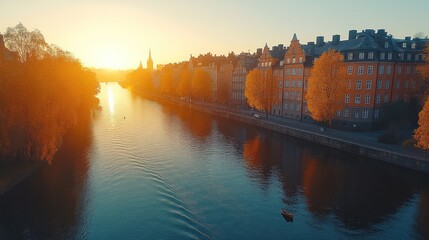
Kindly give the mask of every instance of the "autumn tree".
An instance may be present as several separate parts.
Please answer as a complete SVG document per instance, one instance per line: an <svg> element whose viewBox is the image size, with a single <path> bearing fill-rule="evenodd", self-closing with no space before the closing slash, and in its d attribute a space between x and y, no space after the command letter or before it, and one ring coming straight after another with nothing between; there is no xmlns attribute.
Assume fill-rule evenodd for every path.
<svg viewBox="0 0 429 240"><path fill-rule="evenodd" d="M192 89L191 88L191 72L187 69L183 69L180 74L179 78L179 82L177 87L176 92L180 97L190 97Z"/></svg>
<svg viewBox="0 0 429 240"><path fill-rule="evenodd" d="M166 94L171 94L173 93L175 89L174 84L173 70L169 67L167 67L162 70L160 82L160 91Z"/></svg>
<svg viewBox="0 0 429 240"><path fill-rule="evenodd" d="M279 89L278 84L276 84L273 78L273 74L271 69L254 69L250 71L246 78L245 89L245 96L250 106L257 109L265 112L267 117L273 105L277 104L280 100L278 96Z"/></svg>
<svg viewBox="0 0 429 240"><path fill-rule="evenodd" d="M197 69L193 72L191 80L192 97L195 98L205 101L211 100L212 96L212 81L208 73L202 69Z"/></svg>
<svg viewBox="0 0 429 240"><path fill-rule="evenodd" d="M422 110L419 114L419 120L418 122L419 126L414 132L414 137L417 141L417 146L423 149L428 150L429 150L429 98L424 105L423 109Z"/></svg>
<svg viewBox="0 0 429 240"><path fill-rule="evenodd" d="M28 31L25 26L21 23L20 23L14 27L8 27L4 36L5 40L5 44L7 48L18 53L20 62L25 62L31 58L40 59L49 51L49 47L40 31L38 30Z"/></svg>
<svg viewBox="0 0 429 240"><path fill-rule="evenodd" d="M307 104L312 117L314 120L331 124L331 122L337 111L341 110L343 107L345 93L347 89L346 81L346 68L342 54L333 50L329 50L321 55L315 62L311 72L311 75L308 81L308 88L306 96Z"/></svg>

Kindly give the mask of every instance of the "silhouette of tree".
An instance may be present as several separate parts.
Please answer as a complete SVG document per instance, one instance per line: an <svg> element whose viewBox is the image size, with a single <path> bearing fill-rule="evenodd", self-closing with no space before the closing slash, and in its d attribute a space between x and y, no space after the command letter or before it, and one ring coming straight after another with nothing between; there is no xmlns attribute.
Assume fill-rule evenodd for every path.
<svg viewBox="0 0 429 240"><path fill-rule="evenodd" d="M345 80L347 75L346 71L346 67L343 60L343 57L340 53L333 50L329 50L321 55L321 56L315 63L308 81L308 90L306 96L308 107L312 117L314 120L322 122L328 122L331 126L331 122L337 111L342 109L345 93L347 89Z"/></svg>
<svg viewBox="0 0 429 240"><path fill-rule="evenodd" d="M187 69L183 69L180 74L178 86L176 91L179 96L182 97L190 97L192 89L191 88L191 72Z"/></svg>
<svg viewBox="0 0 429 240"><path fill-rule="evenodd" d="M191 81L192 95L194 97L201 100L206 101L211 100L212 96L212 83L209 74L205 71L201 69L196 69L193 73Z"/></svg>
<svg viewBox="0 0 429 240"><path fill-rule="evenodd" d="M5 45L12 51L16 51L18 54L21 62L25 62L30 59L34 58L36 59L40 59L46 54L49 47L39 30L28 31L22 23L20 23L14 27L8 27L4 35L5 39Z"/></svg>
<svg viewBox="0 0 429 240"><path fill-rule="evenodd" d="M246 78L245 89L245 95L250 106L265 112L267 117L269 112L271 111L272 106L279 102L278 93L278 85L274 83L272 71L271 69L254 69L250 71Z"/></svg>

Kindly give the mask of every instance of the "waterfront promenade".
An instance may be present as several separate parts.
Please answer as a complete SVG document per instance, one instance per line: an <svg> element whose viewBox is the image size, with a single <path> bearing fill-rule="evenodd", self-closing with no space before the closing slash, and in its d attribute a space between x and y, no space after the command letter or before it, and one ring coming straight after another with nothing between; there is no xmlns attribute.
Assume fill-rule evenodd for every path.
<svg viewBox="0 0 429 240"><path fill-rule="evenodd" d="M144 96L155 100L178 104L184 107L190 107L194 109L227 118L264 128L323 145L333 148L378 160L395 165L412 169L429 174L429 152L424 151L417 149L408 149L404 148L399 144L394 145L381 143L377 141L378 136L384 133L383 131L357 132L351 132L332 129L326 129L322 132L320 125L313 123L294 120L271 115L266 118L261 114L264 117L258 118L254 117L251 110L232 108L212 103L196 102L192 103L175 98L156 94L146 95Z"/></svg>

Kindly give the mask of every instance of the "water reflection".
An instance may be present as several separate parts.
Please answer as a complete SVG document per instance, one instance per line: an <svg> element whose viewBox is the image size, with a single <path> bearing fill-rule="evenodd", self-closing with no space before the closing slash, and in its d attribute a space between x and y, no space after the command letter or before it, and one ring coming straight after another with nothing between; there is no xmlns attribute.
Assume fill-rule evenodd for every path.
<svg viewBox="0 0 429 240"><path fill-rule="evenodd" d="M255 179L264 192L275 180L281 183L284 195L283 200L286 205L294 205L299 203L298 197L302 195L306 198L307 209L312 215L316 225L328 222L336 224L337 228L361 232L377 232L377 226L387 223L421 193L415 227L418 233L425 237L429 236L429 194L428 179L425 175L375 161L370 159L366 159L281 135L238 123L231 124L231 121L220 118L207 118L206 114L187 109L170 106L164 106L166 113L177 116L182 120L182 124L188 127L195 136L202 137L207 137L210 133L211 126L216 126L220 133L236 148L236 152L241 154L251 178Z"/></svg>
<svg viewBox="0 0 429 240"><path fill-rule="evenodd" d="M108 89L108 100L110 112L112 114L114 113L115 103L115 101L113 93L111 86L109 86Z"/></svg>
<svg viewBox="0 0 429 240"><path fill-rule="evenodd" d="M21 185L0 198L0 239L80 239L85 238L85 227L88 220L85 216L88 186L88 151L91 147L92 143L92 134L91 123L88 116L80 119L77 127L68 133L65 138L62 149L56 155L52 165L45 166Z"/></svg>

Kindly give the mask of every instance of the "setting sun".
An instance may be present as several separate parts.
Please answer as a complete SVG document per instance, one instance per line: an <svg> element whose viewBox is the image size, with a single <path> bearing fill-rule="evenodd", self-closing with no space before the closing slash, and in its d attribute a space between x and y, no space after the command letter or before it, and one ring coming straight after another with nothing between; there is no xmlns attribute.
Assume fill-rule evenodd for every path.
<svg viewBox="0 0 429 240"><path fill-rule="evenodd" d="M103 68L118 69L124 69L128 67L127 62L127 60L129 57L125 50L112 46L100 46L94 53L93 61L97 67Z"/></svg>

